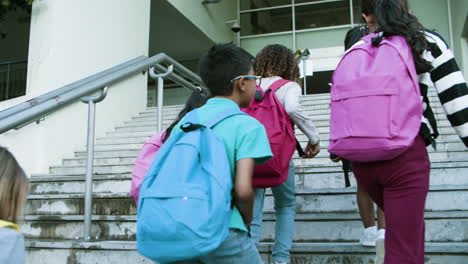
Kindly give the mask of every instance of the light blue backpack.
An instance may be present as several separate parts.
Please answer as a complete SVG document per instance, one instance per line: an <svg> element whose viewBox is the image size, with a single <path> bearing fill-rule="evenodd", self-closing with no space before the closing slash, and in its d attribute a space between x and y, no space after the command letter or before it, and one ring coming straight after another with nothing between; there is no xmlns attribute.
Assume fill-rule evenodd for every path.
<svg viewBox="0 0 468 264"><path fill-rule="evenodd" d="M214 250L225 240L228 234L231 215L231 194L233 186L228 157L223 143L214 133L211 128L223 120L231 116L245 114L237 110L231 110L223 113L203 124L199 124L197 118L197 109L187 113L184 119L185 123L181 127L183 131L171 136L163 145L157 154L141 186L137 219L137 247L139 253L154 261L165 263L191 259L205 255Z"/></svg>

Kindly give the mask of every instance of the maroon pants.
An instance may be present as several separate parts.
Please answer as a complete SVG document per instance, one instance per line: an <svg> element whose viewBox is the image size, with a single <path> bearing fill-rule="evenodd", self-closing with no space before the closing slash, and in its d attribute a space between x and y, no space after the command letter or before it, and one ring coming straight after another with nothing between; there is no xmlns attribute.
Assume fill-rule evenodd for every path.
<svg viewBox="0 0 468 264"><path fill-rule="evenodd" d="M385 264L424 264L424 235L425 231L424 216L425 203L429 187L430 165L425 143L421 136L418 136L412 146L405 152L393 160L379 162L365 163L352 163L353 171L358 182L368 193L374 201L385 213L386 230L385 245Z"/></svg>

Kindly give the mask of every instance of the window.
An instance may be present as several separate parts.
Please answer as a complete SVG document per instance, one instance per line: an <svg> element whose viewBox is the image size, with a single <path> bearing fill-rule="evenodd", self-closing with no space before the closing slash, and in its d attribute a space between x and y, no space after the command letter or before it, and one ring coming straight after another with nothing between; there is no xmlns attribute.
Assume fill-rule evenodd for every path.
<svg viewBox="0 0 468 264"><path fill-rule="evenodd" d="M286 5L290 5L291 4L291 0L240 0L240 10L246 10L264 8L278 6Z"/></svg>
<svg viewBox="0 0 468 264"><path fill-rule="evenodd" d="M255 35L262 34L279 32L290 31L292 30L292 14L290 8L281 8L277 9L273 9L262 11L245 13L241 15L241 36L250 35Z"/></svg>
<svg viewBox="0 0 468 264"><path fill-rule="evenodd" d="M350 20L349 3L346 1L338 1L332 2L319 4L307 5L299 6L295 7L296 25L296 30L309 29L333 26L343 25L350 24Z"/></svg>
<svg viewBox="0 0 468 264"><path fill-rule="evenodd" d="M295 0L293 5L291 0L240 0L240 10L241 36L248 36L283 32L287 32L337 26L349 25L361 22L360 11L360 4L361 0Z"/></svg>
<svg viewBox="0 0 468 264"><path fill-rule="evenodd" d="M0 101L8 100L14 98L25 95L26 93L26 87L27 65L27 61L15 61L13 62L0 62Z"/></svg>
<svg viewBox="0 0 468 264"><path fill-rule="evenodd" d="M330 92L330 85L333 73L333 71L323 71L319 72L314 72L314 76L307 76L307 84L307 94L331 93Z"/></svg>

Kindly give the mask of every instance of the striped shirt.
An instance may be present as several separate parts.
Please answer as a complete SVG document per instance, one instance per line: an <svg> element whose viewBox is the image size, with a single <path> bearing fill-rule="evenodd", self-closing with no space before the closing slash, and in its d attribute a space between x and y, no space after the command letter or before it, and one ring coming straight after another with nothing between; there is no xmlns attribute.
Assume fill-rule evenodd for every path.
<svg viewBox="0 0 468 264"><path fill-rule="evenodd" d="M423 54L423 58L432 64L433 69L429 72L418 75L423 101L424 109L420 133L425 139L427 145L431 144L435 147L435 140L439 135L438 129L435 116L429 104L428 91L429 87L434 86L450 123L454 128L464 143L468 148L468 88L466 82L452 53L448 46L442 37L433 32L426 31L426 37L428 41L429 47Z"/></svg>

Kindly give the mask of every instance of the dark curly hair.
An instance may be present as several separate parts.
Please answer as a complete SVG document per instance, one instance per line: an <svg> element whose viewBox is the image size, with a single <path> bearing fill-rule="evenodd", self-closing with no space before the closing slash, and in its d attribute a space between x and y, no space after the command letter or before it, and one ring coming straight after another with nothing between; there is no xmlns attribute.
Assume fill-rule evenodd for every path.
<svg viewBox="0 0 468 264"><path fill-rule="evenodd" d="M285 79L295 81L297 82L299 79L299 69L294 54L291 50L284 46L279 44L272 44L274 45L269 45L263 48L256 56L253 66L256 75L263 77L279 76Z"/></svg>
<svg viewBox="0 0 468 264"><path fill-rule="evenodd" d="M407 0L362 0L362 13L367 15L374 14L378 27L377 32L383 32L387 36L397 35L404 36L411 48L416 68L418 74L431 71L432 67L431 64L422 57L422 53L428 48L428 43L424 32L425 28L421 24L417 18L409 12Z"/></svg>

